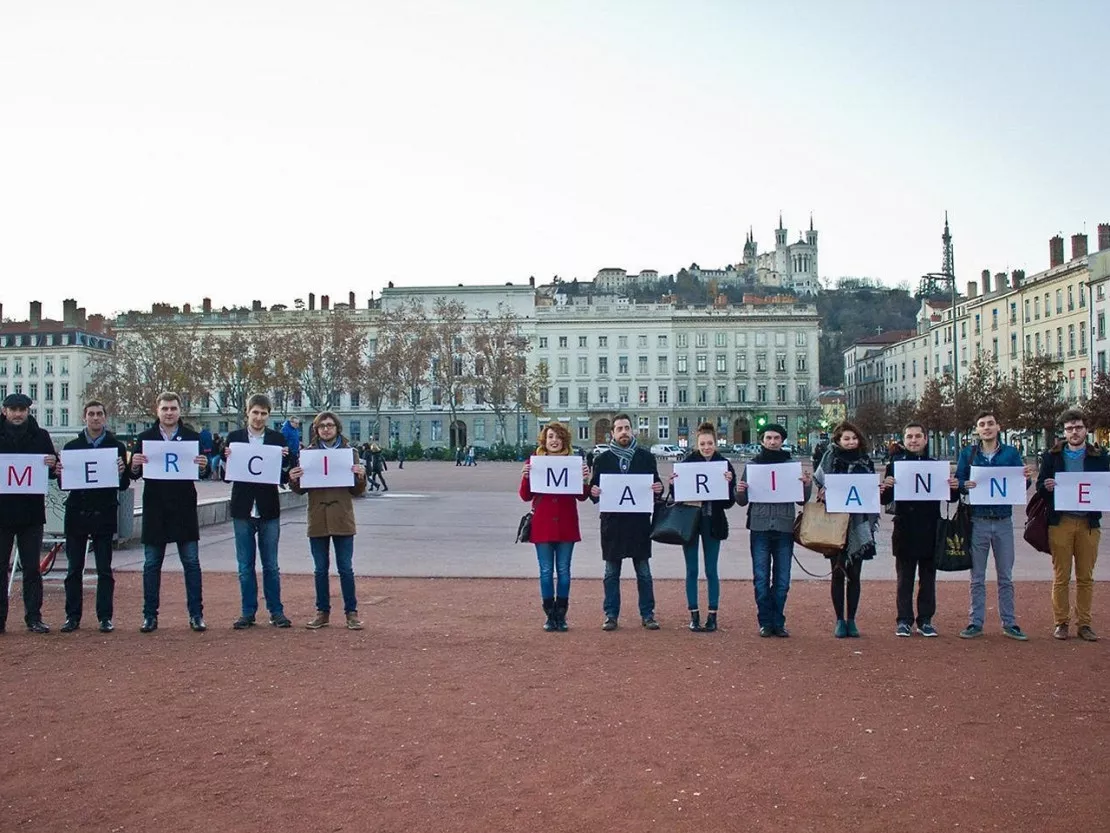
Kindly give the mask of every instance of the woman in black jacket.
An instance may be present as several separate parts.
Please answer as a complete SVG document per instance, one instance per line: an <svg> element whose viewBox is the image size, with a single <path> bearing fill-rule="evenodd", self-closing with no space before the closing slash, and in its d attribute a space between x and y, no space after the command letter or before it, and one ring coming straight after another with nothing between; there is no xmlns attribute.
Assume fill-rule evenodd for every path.
<svg viewBox="0 0 1110 833"><path fill-rule="evenodd" d="M840 552L830 558L832 562L831 587L833 605L837 620L833 635L838 638L860 636L855 620L860 599L862 562L873 558L876 550L875 535L879 519L877 514L851 514L846 545ZM829 474L853 474L874 473L874 465L867 452L867 443L860 429L849 422L843 422L832 431L830 447L814 474L814 479L821 488L818 499L824 499L825 476ZM845 596L847 601L847 612L845 612Z"/></svg>
<svg viewBox="0 0 1110 833"><path fill-rule="evenodd" d="M691 631L716 632L720 587L718 572L718 561L721 542L728 537L728 523L724 512L735 504L735 472L731 464L717 451L716 438L716 427L711 423L703 423L698 429L696 437L697 448L689 453L681 462L688 463L700 463L714 461L725 461L727 467L724 476L728 484L728 496L727 500L705 501L692 504L700 507L698 533L692 542L683 547L686 565L686 591L690 620L689 627ZM708 596L708 609L704 629L701 624L698 596L699 562L699 538L703 554ZM677 476L672 473L670 480L672 490Z"/></svg>

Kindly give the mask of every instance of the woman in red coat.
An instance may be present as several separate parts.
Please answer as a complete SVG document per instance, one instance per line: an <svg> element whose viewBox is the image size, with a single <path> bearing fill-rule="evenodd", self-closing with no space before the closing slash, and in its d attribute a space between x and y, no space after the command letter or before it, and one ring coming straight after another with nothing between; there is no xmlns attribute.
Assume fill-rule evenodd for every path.
<svg viewBox="0 0 1110 833"><path fill-rule="evenodd" d="M534 494L530 487L530 462L526 462L523 468L519 492L521 499L532 502L533 515L530 539L536 549L539 566L542 605L547 618L543 627L545 631L567 631L566 617L569 601L571 559L575 542L581 541L577 503L588 497L590 472L588 466L583 466L583 486L580 494ZM567 426L552 421L541 428L535 455L571 455L571 439ZM553 578L557 572L557 586Z"/></svg>

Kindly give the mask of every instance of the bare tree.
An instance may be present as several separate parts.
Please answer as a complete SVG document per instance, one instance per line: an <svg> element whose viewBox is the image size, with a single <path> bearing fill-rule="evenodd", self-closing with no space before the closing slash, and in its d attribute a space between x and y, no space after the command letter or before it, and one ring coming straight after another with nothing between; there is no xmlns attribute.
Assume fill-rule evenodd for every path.
<svg viewBox="0 0 1110 833"><path fill-rule="evenodd" d="M387 382L384 394L393 399L403 399L411 410L411 426L415 426L423 388L427 380L431 364L431 341L425 308L419 301L414 300L382 313L379 326L377 354L380 366L380 376Z"/></svg>
<svg viewBox="0 0 1110 833"><path fill-rule="evenodd" d="M1090 396L1085 405L1085 409L1088 415L1089 428L1093 431L1110 427L1110 375L1100 370L1094 377Z"/></svg>
<svg viewBox="0 0 1110 833"><path fill-rule="evenodd" d="M922 395L917 405L915 416L932 433L938 457L940 436L945 435L955 427L952 408L945 398L945 392L943 383L934 377L930 377L925 383Z"/></svg>
<svg viewBox="0 0 1110 833"><path fill-rule="evenodd" d="M202 397L207 388L198 321L176 321L171 317L149 314L137 314L116 324L116 342L110 354L98 359L85 393L104 401L110 411L120 418L148 417L153 414L157 397L163 391L174 391L182 396L182 414L188 417L194 401Z"/></svg>
<svg viewBox="0 0 1110 833"><path fill-rule="evenodd" d="M211 333L203 338L203 371L218 399L221 411L226 414L242 414L251 395L258 392L278 389L282 386L275 383L275 367L279 362L274 349L288 341L261 328L234 328L229 334Z"/></svg>
<svg viewBox="0 0 1110 833"><path fill-rule="evenodd" d="M437 297L433 303L431 319L428 323L428 344L430 355L430 374L433 387L433 404L441 404L445 397L450 416L449 431L452 448L456 445L458 434L454 430L457 420L457 409L474 383L474 343L470 327L466 320L466 305L460 300ZM437 392L441 402L434 402Z"/></svg>
<svg viewBox="0 0 1110 833"><path fill-rule="evenodd" d="M478 404L487 404L494 413L499 437L504 442L507 437L506 424L509 413L523 411L538 415L540 408L541 391L546 390L550 382L546 369L542 365L530 373L527 358L532 345L522 331L520 318L510 310L500 306L496 316L484 311L473 325L475 397ZM518 436L518 443L524 439Z"/></svg>
<svg viewBox="0 0 1110 833"><path fill-rule="evenodd" d="M318 411L337 407L342 390L357 389L365 346L366 332L346 310L338 310L310 317L286 336L291 346L287 359L281 363L294 384L294 389L302 394L310 407Z"/></svg>
<svg viewBox="0 0 1110 833"><path fill-rule="evenodd" d="M1021 372L1018 386L1022 403L1022 408L1016 424L1021 428L1030 432L1039 432L1047 446L1053 437L1058 414L1067 406L1061 395L1062 383L1057 362L1047 356L1036 356L1026 360Z"/></svg>

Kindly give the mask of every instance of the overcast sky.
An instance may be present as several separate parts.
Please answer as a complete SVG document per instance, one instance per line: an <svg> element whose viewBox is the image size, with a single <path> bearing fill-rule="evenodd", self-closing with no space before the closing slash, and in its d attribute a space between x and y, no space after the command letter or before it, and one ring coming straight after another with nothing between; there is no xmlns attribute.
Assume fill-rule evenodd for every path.
<svg viewBox="0 0 1110 833"><path fill-rule="evenodd" d="M312 291L342 300L354 289L360 306L389 280L401 285L591 278L603 266L671 272L692 262L717 267L740 260L749 224L762 250L772 249L780 209L793 242L814 213L822 276L874 276L892 285L940 268L943 211L950 212L960 285L983 269L1046 268L1049 236L1086 230L1095 249L1097 222L1109 222L1110 92L1103 56L1110 6L1101 0L933 0L929 2L514 0L111 2L0 1L0 297L6 317L25 317L28 300L43 300L45 315L61 317L61 299L72 296L94 313L146 307L152 302L287 303Z"/></svg>

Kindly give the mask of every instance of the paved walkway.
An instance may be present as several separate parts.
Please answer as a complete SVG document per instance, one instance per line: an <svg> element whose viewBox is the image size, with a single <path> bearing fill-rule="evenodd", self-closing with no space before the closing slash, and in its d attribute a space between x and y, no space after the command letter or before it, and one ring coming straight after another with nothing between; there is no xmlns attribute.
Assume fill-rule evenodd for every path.
<svg viewBox="0 0 1110 833"><path fill-rule="evenodd" d="M417 577L485 577L532 578L537 571L533 547L514 543L517 523L528 506L517 497L520 467L518 463L485 463L469 468L441 462L409 462L402 471L392 465L386 476L391 490L355 500L359 531L356 541L355 569L361 575ZM282 517L281 570L287 573L312 573L312 562L308 551L304 509L286 512ZM744 509L735 508L728 513L733 535L722 546L720 572L723 579L751 579L751 564ZM600 578L604 570L600 555L597 507L588 501L579 506L583 540L575 549L574 576ZM237 569L231 524L202 528L201 557L204 570L233 572ZM1020 538L1025 516L1019 508L1015 513L1015 537L1018 543L1015 580L1051 580L1050 558L1033 550ZM895 575L890 550L891 518L884 515L880 524L878 557L863 568L868 578L893 579ZM679 547L654 545L652 567L655 577L683 578L684 561ZM141 569L142 548L134 546L117 552L114 562L119 569ZM822 577L827 572L826 559L798 548L798 557L805 569ZM225 484L201 482L201 499L219 498L231 489ZM1103 551L1095 578L1110 581L1110 560ZM967 573L941 574L941 579L967 582ZM180 568L171 552L165 563L167 569ZM809 578L794 565L793 580ZM666 479L671 464L661 464L661 473Z"/></svg>

